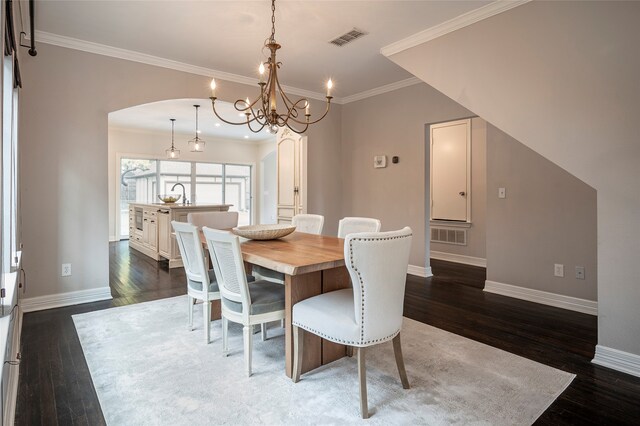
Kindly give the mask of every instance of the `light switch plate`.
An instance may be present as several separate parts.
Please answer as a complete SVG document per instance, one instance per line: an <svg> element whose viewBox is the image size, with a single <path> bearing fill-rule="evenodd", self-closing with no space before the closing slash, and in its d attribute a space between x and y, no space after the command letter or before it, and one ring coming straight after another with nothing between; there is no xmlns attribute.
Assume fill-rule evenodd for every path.
<svg viewBox="0 0 640 426"><path fill-rule="evenodd" d="M69 263L65 263L67 264L62 264L61 273L61 275L62 277L71 276L71 264Z"/></svg>
<svg viewBox="0 0 640 426"><path fill-rule="evenodd" d="M502 199L506 198L506 188L500 187L502 188L498 188L498 198Z"/></svg>
<svg viewBox="0 0 640 426"><path fill-rule="evenodd" d="M583 266L576 266L575 269L575 278L581 280L585 280L585 267Z"/></svg>
<svg viewBox="0 0 640 426"><path fill-rule="evenodd" d="M559 277L564 277L564 265L562 264L554 264L554 276Z"/></svg>

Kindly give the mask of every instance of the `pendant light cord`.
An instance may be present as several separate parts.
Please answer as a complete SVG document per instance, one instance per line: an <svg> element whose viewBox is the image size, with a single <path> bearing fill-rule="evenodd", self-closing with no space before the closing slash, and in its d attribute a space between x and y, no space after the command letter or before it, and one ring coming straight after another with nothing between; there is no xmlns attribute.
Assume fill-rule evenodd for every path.
<svg viewBox="0 0 640 426"><path fill-rule="evenodd" d="M171 150L174 151L174 131L175 119L171 119L172 125L172 145Z"/></svg>

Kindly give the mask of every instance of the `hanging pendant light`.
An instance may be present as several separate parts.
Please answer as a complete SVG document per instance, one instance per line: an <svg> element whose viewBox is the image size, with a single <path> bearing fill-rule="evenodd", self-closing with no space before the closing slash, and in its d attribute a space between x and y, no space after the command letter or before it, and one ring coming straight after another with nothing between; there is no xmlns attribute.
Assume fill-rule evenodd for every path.
<svg viewBox="0 0 640 426"><path fill-rule="evenodd" d="M177 120L172 118L171 120L170 118L172 130L171 147L171 148L166 150L167 158L170 159L175 159L179 158L180 154L180 150L176 149L174 145L174 133L175 121Z"/></svg>
<svg viewBox="0 0 640 426"><path fill-rule="evenodd" d="M331 92L334 84L330 78L327 83L326 102L326 108L324 112L319 118L311 120L310 103L308 99L302 98L294 102L289 97L283 90L277 75L277 70L283 64L276 59L276 51L282 46L275 42L275 0L272 0L272 26L271 35L267 40L264 47L270 50L270 55L265 62L261 62L259 66L259 78L260 95L252 102L248 99L235 101L234 106L240 117L246 117L240 122L233 122L223 119L218 113L215 106L216 96L216 83L214 78L211 82L212 93L211 98L214 115L224 122L233 125L247 125L252 132L257 133L266 127L270 133L276 133L280 127L287 127L298 134L307 130L310 124L315 124L324 118L330 110ZM280 114L277 109L279 101L283 107ZM265 70L267 75L265 80Z"/></svg>
<svg viewBox="0 0 640 426"><path fill-rule="evenodd" d="M198 122L198 110L201 105L194 105L196 111L195 120L196 118L195 137L188 142L191 147L191 152L203 152L205 145L205 141L200 138L199 135L200 132Z"/></svg>

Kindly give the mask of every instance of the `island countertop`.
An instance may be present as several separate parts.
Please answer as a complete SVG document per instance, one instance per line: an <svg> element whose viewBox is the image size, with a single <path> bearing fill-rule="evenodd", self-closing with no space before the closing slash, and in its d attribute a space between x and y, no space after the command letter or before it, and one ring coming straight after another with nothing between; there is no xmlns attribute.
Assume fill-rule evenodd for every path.
<svg viewBox="0 0 640 426"><path fill-rule="evenodd" d="M223 211L227 211L233 204L211 204L193 203L189 204L175 203L145 203L131 202L129 206L136 206L157 208L168 209L214 209Z"/></svg>

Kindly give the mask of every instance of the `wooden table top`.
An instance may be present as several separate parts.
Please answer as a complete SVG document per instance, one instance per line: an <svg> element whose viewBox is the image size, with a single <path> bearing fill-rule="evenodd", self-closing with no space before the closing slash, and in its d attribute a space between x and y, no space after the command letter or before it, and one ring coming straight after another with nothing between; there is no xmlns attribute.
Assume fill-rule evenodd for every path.
<svg viewBox="0 0 640 426"><path fill-rule="evenodd" d="M345 243L343 239L335 237L295 232L285 237L274 240L247 240L240 237L243 257L244 261L289 275L297 275L344 266L345 264L343 247ZM203 234L201 232L201 240L206 244Z"/></svg>

